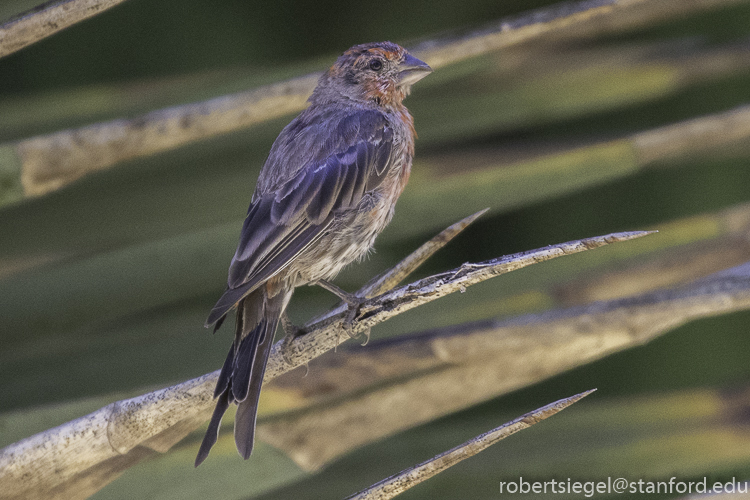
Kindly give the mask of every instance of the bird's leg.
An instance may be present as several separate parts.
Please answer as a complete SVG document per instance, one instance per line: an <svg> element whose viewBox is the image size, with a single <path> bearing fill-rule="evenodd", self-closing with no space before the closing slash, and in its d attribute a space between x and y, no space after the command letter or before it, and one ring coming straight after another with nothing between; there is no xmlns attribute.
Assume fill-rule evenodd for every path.
<svg viewBox="0 0 750 500"><path fill-rule="evenodd" d="M343 324L345 330L350 337L354 339L356 338L352 333L352 323L358 312L365 299L354 294L349 293L343 290L339 287L325 280L321 279L309 284L319 286L329 291L338 297L348 305L348 312L344 319ZM371 329L369 328L364 332L365 340L363 346L369 342Z"/></svg>

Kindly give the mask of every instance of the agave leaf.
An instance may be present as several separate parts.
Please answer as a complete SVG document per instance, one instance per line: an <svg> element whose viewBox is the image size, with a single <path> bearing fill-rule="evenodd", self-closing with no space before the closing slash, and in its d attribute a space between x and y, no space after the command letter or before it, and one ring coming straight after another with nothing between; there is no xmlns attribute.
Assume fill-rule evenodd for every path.
<svg viewBox="0 0 750 500"><path fill-rule="evenodd" d="M208 419L213 405L213 389L218 375L217 371L184 383L134 398L113 403L88 415L0 449L0 476L9 495L21 498L31 498L46 494L88 496L118 476L125 469L152 455L152 451L164 452ZM356 333L409 309L493 277L546 260L644 236L645 231L602 236L569 242L476 264L468 264L452 271L420 280L408 286L397 288L367 301L353 321L351 332ZM272 349L264 380L270 380L337 346L340 341L340 329L336 325L340 315L319 322L310 332L291 341L279 341ZM32 468L34 472L30 481L29 472Z"/></svg>

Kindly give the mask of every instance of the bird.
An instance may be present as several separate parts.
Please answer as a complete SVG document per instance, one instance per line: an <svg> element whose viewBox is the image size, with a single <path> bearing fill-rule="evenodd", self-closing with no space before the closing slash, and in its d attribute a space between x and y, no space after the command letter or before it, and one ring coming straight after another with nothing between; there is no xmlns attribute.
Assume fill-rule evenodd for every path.
<svg viewBox="0 0 750 500"><path fill-rule="evenodd" d="M279 322L287 326L286 308L296 287L317 284L334 292L355 307L356 300L328 281L348 264L365 256L372 248L376 237L392 219L396 202L407 184L411 169L416 135L413 118L403 103L413 84L433 71L430 67L399 45L388 41L356 45L345 51L321 77L308 100L309 105L283 129L273 144L259 175L241 231L238 246L229 268L226 290L211 311L205 325L217 330L229 313L235 310L236 323L234 340L219 375L214 393L216 405L195 462L196 468L204 461L217 440L222 417L232 402L238 405L234 426L236 449L245 460L250 457L253 449L259 396L268 357Z"/></svg>

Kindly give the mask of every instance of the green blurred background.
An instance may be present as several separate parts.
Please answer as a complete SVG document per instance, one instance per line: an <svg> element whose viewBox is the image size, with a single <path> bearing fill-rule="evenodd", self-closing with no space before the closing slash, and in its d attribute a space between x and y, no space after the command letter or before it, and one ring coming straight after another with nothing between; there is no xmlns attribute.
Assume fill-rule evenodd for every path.
<svg viewBox="0 0 750 500"><path fill-rule="evenodd" d="M627 137L643 131L738 107L750 101L750 4L717 2L717 8L673 15L657 23L554 43L533 43L447 66L419 84L407 101L419 133L414 178L371 260L346 270L336 283L352 290L403 257L444 226L488 205L492 210L420 270L420 276L509 253L608 232L654 228L677 219L719 211L750 200L750 151L743 144L692 154L557 190L555 177L531 185L516 199L503 191L475 193L468 180L504 165ZM0 420L0 446L80 415L117 398L197 376L221 367L230 336L225 331L212 338L201 324L224 285L226 271L259 168L274 138L289 116L244 130L124 164L89 176L46 196L0 207L0 414L26 416L30 424L19 430ZM0 142L8 143L43 133L221 95L324 69L343 50L356 43L387 39L409 46L447 31L465 30L556 2L479 0L415 2L266 1L130 0L120 6L0 60ZM402 498L498 498L498 481L549 476L591 479L585 474L646 473L649 462L610 451L626 440L652 447L652 459L687 477L748 478L750 460L735 456L695 464L695 450L672 448L638 433L637 419L652 422L647 409L659 408L659 400L680 397L687 408L702 391L741 390L750 384L748 311L686 324L657 340L367 447L308 477L267 447L247 464L233 456L237 479L211 481L210 457L203 497L238 498L265 490L265 498L340 498L536 407L596 386L598 392L577 405L593 405L598 413L567 416L525 432L405 494ZM558 305L548 302L494 305L495 296L550 286L585 273L592 251L517 273L421 308L374 329L374 339L482 318L508 316ZM97 498L170 498L169 472L147 461L102 491ZM291 316L300 323L335 303L324 291L300 289L291 305ZM6 1L0 8L0 19L32 6L34 2ZM189 467L196 449L195 440L179 452ZM431 197L441 210L412 210ZM707 427L694 422L683 428L701 434ZM747 415L732 424L745 430ZM456 179L465 180L448 196ZM612 421L612 433L600 426Z"/></svg>

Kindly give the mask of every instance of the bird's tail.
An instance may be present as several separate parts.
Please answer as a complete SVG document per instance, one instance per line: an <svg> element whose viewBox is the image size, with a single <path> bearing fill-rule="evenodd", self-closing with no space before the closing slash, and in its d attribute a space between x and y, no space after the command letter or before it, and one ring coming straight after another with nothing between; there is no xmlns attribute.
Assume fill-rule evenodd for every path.
<svg viewBox="0 0 750 500"><path fill-rule="evenodd" d="M196 467L202 463L217 440L222 418L230 403L235 402L239 405L235 419L234 434L238 451L246 459L251 455L253 447L258 405L261 387L268 358L277 326L288 299L283 292L269 298L264 287L250 294L238 304L235 339L220 373L214 395L218 399L214 412L195 461Z"/></svg>

